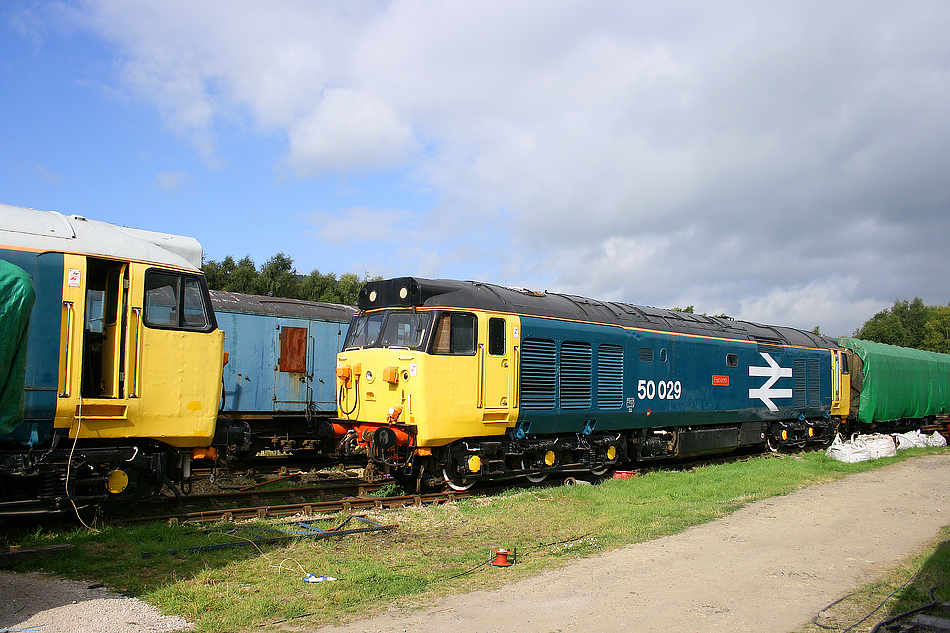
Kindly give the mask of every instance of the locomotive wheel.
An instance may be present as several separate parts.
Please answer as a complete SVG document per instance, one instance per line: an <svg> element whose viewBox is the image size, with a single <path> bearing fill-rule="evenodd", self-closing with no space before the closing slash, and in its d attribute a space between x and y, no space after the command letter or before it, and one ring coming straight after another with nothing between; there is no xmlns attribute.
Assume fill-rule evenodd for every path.
<svg viewBox="0 0 950 633"><path fill-rule="evenodd" d="M469 489L474 485L475 481L467 481L463 479L458 482L453 480L446 468L443 468L443 477L445 482L448 487L455 491L465 491Z"/></svg>
<svg viewBox="0 0 950 633"><path fill-rule="evenodd" d="M590 472L595 476L599 477L607 473L611 469L610 465L606 464L602 464L601 466L592 468Z"/></svg>
<svg viewBox="0 0 950 633"><path fill-rule="evenodd" d="M780 447L779 446L778 440L774 439L771 435L766 434L766 446L769 452L774 453L778 452Z"/></svg>

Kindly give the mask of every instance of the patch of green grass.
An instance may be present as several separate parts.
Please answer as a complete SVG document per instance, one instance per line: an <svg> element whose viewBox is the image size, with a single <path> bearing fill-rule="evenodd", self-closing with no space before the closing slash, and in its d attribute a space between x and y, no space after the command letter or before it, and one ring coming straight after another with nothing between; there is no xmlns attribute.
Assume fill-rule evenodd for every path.
<svg viewBox="0 0 950 633"><path fill-rule="evenodd" d="M24 544L73 543L76 549L21 565L22 569L39 567L69 577L98 580L119 591L145 599L166 612L178 614L196 623L197 632L267 630L291 625L309 628L375 613L396 603L402 606L420 605L445 593L491 588L600 551L668 535L732 512L748 503L941 449L913 449L896 457L848 465L825 458L824 453L770 457L701 467L691 470L657 470L626 480L607 480L599 484L510 490L492 498L471 498L437 507L417 508L374 514L376 522L399 525L396 530L322 540L300 539L277 545L252 545L242 548L188 552L183 550L274 535L268 529L283 527L273 523L244 526L220 525L209 527L150 525L95 530L39 531ZM518 550L518 565L504 569L489 567L490 549L497 547ZM302 580L306 574L337 577L336 581L307 583ZM310 521L326 529L341 521ZM946 580L946 563L934 573Z"/></svg>
<svg viewBox="0 0 950 633"><path fill-rule="evenodd" d="M857 632L869 631L880 622L929 604L933 601L942 602L950 601L950 527L944 527L936 538L918 554L902 561L879 578L827 607L815 617L813 623L802 628L800 633L815 633L819 631L835 630L842 631L848 629ZM941 617L946 617L945 613L934 610Z"/></svg>

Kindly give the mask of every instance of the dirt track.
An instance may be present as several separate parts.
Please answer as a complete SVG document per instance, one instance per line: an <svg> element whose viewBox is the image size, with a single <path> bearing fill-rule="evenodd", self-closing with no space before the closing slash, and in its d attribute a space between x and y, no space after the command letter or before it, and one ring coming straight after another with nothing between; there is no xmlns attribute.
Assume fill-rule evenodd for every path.
<svg viewBox="0 0 950 633"><path fill-rule="evenodd" d="M884 569L921 549L950 519L950 455L923 457L753 504L725 518L671 536L613 551L492 591L481 591L441 599L426 610L392 613L344 626L320 628L319 633L435 632L472 633L516 632L533 633L606 630L646 632L665 631L772 633L797 630L827 604L873 578Z"/></svg>
<svg viewBox="0 0 950 633"><path fill-rule="evenodd" d="M615 631L770 632L796 631L830 602L876 576L881 571L917 551L950 521L950 453L914 459L832 483L758 502L720 520L678 534L596 556L493 591L481 591L441 599L427 609L409 612L397 611L341 627L324 627L318 633L446 632L463 633L586 631L605 629ZM186 625L181 619L162 617L150 606L72 581L54 581L36 574L0 574L0 627L48 632L175 631Z"/></svg>

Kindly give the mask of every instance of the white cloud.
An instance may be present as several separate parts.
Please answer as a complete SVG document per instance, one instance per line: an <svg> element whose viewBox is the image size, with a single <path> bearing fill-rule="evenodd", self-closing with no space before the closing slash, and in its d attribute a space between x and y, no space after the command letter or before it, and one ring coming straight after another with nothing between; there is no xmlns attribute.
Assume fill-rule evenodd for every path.
<svg viewBox="0 0 950 633"><path fill-rule="evenodd" d="M408 157L412 136L411 129L387 104L372 96L336 87L326 92L311 113L291 129L289 162L299 176L317 175L327 171L347 171L353 169L374 170L400 166Z"/></svg>
<svg viewBox="0 0 950 633"><path fill-rule="evenodd" d="M896 297L919 295L930 303L946 304L950 283L938 265L950 233L946 216L950 201L950 97L950 6L939 2L707 3L447 2L310 3L200 2L127 3L120 0L87 0L82 20L90 29L119 44L121 76L128 89L155 104L172 130L190 141L209 166L222 165L218 139L231 129L282 135L286 140L285 164L300 179L342 173L400 172L441 197L435 207L401 212L354 209L326 212L326 226L350 229L370 221L377 240L398 246L399 274L481 276L516 285L541 285L606 298L749 314L750 318L849 331ZM386 263L380 248L364 259Z"/></svg>
<svg viewBox="0 0 950 633"><path fill-rule="evenodd" d="M192 180L191 176L187 172L179 171L174 172L162 172L157 175L152 184L157 188L165 192L170 193L178 191Z"/></svg>

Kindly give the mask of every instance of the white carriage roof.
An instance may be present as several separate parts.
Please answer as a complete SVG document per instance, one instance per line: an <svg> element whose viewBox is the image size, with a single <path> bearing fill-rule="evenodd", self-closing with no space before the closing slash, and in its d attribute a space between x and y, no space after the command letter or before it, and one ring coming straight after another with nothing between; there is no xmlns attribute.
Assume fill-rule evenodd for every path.
<svg viewBox="0 0 950 633"><path fill-rule="evenodd" d="M202 262L202 249L200 243L193 238L170 234L141 230L118 226L110 223L87 219L77 215L68 216L52 211L45 211L0 204L0 247L9 247L49 252L79 253L156 263L191 269L199 269Z"/></svg>

